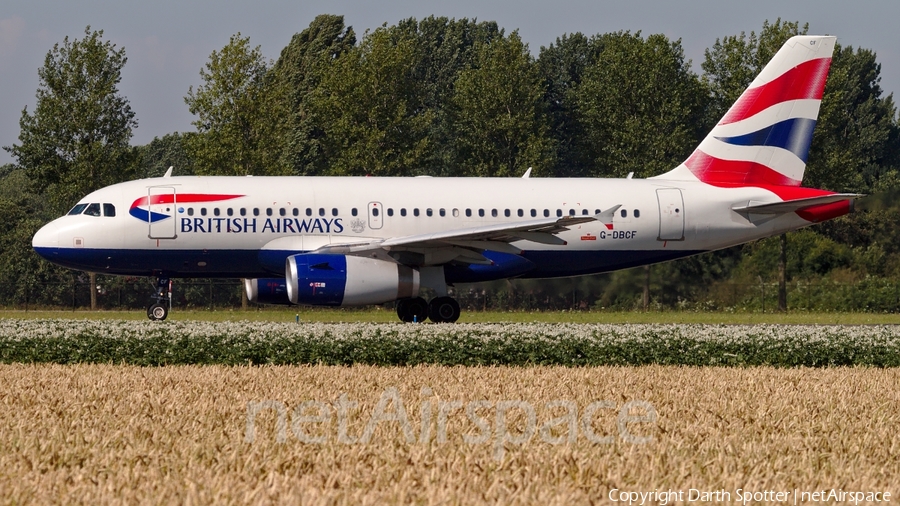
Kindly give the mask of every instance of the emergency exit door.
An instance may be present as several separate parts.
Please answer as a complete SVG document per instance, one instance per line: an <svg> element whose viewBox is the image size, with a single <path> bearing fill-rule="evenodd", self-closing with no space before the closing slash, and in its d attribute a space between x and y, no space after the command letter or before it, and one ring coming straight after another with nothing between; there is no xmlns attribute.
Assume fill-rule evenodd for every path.
<svg viewBox="0 0 900 506"><path fill-rule="evenodd" d="M659 231L658 240L663 241L679 241L684 240L684 206L682 194L680 189L673 188L657 189L657 195L659 207Z"/></svg>

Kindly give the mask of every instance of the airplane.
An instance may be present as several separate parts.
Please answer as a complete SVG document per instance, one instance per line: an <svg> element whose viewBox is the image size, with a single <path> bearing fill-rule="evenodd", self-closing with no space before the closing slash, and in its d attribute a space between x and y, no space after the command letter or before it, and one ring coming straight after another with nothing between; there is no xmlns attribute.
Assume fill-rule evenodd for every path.
<svg viewBox="0 0 900 506"><path fill-rule="evenodd" d="M554 178L523 178L351 177L222 177L170 176L119 183L88 194L67 214L42 227L33 238L33 249L45 259L70 268L106 274L156 277L158 290L146 312L151 320L164 320L168 313L168 287L170 278L243 278L248 299L260 303L323 306L355 306L396 302L398 317L405 322L456 322L461 307L449 294L449 286L511 278L545 278L587 275L667 261L724 248L797 229L847 214L858 195L800 186L836 40L833 36L799 36L789 39L689 157L671 171L648 179ZM437 295L428 302L419 293L424 286Z"/></svg>

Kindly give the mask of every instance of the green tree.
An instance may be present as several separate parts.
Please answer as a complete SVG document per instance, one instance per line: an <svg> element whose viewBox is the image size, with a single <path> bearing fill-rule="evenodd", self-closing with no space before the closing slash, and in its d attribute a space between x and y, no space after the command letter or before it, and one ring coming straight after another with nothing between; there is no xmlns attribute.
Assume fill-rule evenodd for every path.
<svg viewBox="0 0 900 506"><path fill-rule="evenodd" d="M18 166L23 168L37 191L45 194L50 204L49 212L59 215L85 195L102 187L131 178L135 168L135 153L129 143L137 123L128 101L118 90L122 69L126 62L125 51L102 39L103 31L93 31L87 26L84 39L70 41L66 36L62 45L57 44L47 53L43 66L38 70L39 80L36 105L33 115L24 108L20 121L20 144L4 148L16 158Z"/></svg>
<svg viewBox="0 0 900 506"><path fill-rule="evenodd" d="M428 146L423 158L422 172L436 176L468 175L471 168L460 164L462 161L456 152L453 98L457 81L462 72L477 66L478 53L475 48L503 38L503 32L495 22L479 22L472 20L430 16L419 21L409 18L388 29L395 40L406 38L414 39L413 68L413 78L419 84L422 106L430 119L427 129Z"/></svg>
<svg viewBox="0 0 900 506"><path fill-rule="evenodd" d="M228 45L210 55L210 60L200 72L204 83L196 88L190 87L185 100L192 113L199 118L192 123L197 127L197 135L188 138L187 152L194 163L194 172L198 174L235 175L280 175L290 173L290 168L280 163L277 134L283 129L283 102L278 95L283 91L283 87L267 86L268 65L258 46L251 49L249 39L238 34L230 38Z"/></svg>
<svg viewBox="0 0 900 506"><path fill-rule="evenodd" d="M575 116L579 124L582 147L594 165L590 175L623 177L631 171L638 177L657 175L672 168L685 159L699 140L706 103L706 91L684 57L680 41L671 41L662 35L652 35L645 39L638 34L620 32L602 36L602 48L596 61L586 70L581 84L572 90Z"/></svg>
<svg viewBox="0 0 900 506"><path fill-rule="evenodd" d="M466 167L467 175L490 176L519 176L530 166L534 166L537 172L549 172L553 165L553 150L544 119L542 98L544 93L538 69L526 46L515 31L508 37L475 46L478 54L476 67L461 72L456 84L453 102L456 111L454 120L456 149L460 167Z"/></svg>
<svg viewBox="0 0 900 506"><path fill-rule="evenodd" d="M423 105L422 85L415 79L414 68L415 41L408 37L394 38L385 26L365 35L358 47L337 57L314 91L307 99L310 110L319 121L324 134L321 143L330 175L352 175L407 176L420 174L424 166L429 144L427 133L431 115Z"/></svg>
<svg viewBox="0 0 900 506"><path fill-rule="evenodd" d="M318 15L303 32L293 35L290 43L282 51L270 72L271 78L270 86L284 90L280 97L286 111L284 127L279 134L281 144L280 148L281 164L290 168L293 175L315 175L327 172L326 161L321 143L324 133L319 122L313 115L307 102L309 95L318 85L324 72L328 71L330 64L341 55L353 49L356 40L353 28L344 26L344 16L330 15Z"/></svg>
<svg viewBox="0 0 900 506"><path fill-rule="evenodd" d="M173 171L174 175L193 175L193 162L187 153L186 146L188 140L196 133L188 133L184 134L177 132L169 134L165 134L162 138L156 137L147 145L138 147L140 158L140 164L137 171L140 177L161 177L170 167L174 167Z"/></svg>
<svg viewBox="0 0 900 506"><path fill-rule="evenodd" d="M556 147L556 162L554 175L561 177L576 177L590 175L593 162L583 146L580 124L575 119L574 89L580 85L587 69L595 63L601 50L603 37L595 36L590 38L580 33L574 33L557 38L554 44L541 48L537 63L544 81L545 93L544 99L551 137Z"/></svg>
<svg viewBox="0 0 900 506"><path fill-rule="evenodd" d="M9 164L0 171L0 293L4 294L4 304L45 303L60 303L71 285L72 271L44 261L32 250L31 241L34 234L54 213L48 209L50 204L40 195L33 191L26 171Z"/></svg>
<svg viewBox="0 0 900 506"><path fill-rule="evenodd" d="M899 154L896 114L893 95L883 96L880 84L880 66L873 51L837 45L835 50L820 110L819 121L814 135L804 181L806 185L840 191L855 191L868 192L877 187L882 176L889 173Z"/></svg>

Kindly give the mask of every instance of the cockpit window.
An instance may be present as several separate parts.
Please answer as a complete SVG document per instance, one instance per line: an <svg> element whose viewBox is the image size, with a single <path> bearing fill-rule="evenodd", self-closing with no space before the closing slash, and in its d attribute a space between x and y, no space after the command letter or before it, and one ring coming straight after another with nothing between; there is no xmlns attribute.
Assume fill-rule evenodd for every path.
<svg viewBox="0 0 900 506"><path fill-rule="evenodd" d="M85 204L81 203L83 204L78 204L73 207L69 212L68 215L80 215L85 209L88 205L89 204Z"/></svg>
<svg viewBox="0 0 900 506"><path fill-rule="evenodd" d="M92 216L101 216L100 203L92 203L87 206L84 212L85 215Z"/></svg>
<svg viewBox="0 0 900 506"><path fill-rule="evenodd" d="M104 203L103 206L103 215L106 217L114 217L116 214L116 210L114 205L109 203Z"/></svg>

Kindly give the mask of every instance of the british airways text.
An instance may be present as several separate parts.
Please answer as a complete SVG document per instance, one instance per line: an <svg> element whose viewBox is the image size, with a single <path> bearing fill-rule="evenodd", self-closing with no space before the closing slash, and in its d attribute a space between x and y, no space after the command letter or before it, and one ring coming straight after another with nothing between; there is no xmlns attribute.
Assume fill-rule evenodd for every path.
<svg viewBox="0 0 900 506"><path fill-rule="evenodd" d="M342 233L344 229L341 218L326 219L322 218L299 219L295 218L267 218L264 222L256 218L188 218L182 217L180 223L180 233L187 233L291 233L296 234L303 233L320 234L333 233Z"/></svg>

